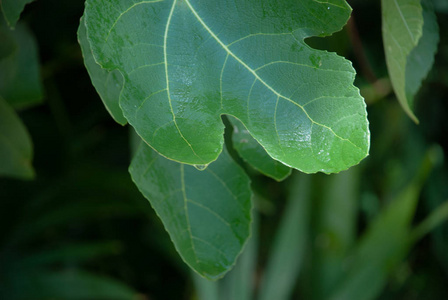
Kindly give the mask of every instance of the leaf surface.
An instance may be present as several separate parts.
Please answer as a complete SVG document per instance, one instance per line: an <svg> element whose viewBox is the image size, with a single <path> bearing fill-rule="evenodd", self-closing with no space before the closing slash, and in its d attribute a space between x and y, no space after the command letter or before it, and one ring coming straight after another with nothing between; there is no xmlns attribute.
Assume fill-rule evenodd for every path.
<svg viewBox="0 0 448 300"><path fill-rule="evenodd" d="M218 157L223 145L223 125L219 116L225 114L237 117L252 135L274 159L305 172L337 172L356 164L367 155L369 147L369 132L364 101L353 84L355 73L349 62L333 53L311 49L303 40L308 37L328 35L342 28L352 11L344 0L319 1L307 0L298 1L250 0L241 1L159 0L147 1L117 0L111 1L87 0L85 13L87 33L95 59L103 68L110 70L118 69L123 75L125 84L120 97L120 105L126 118L144 140L161 154L173 160L189 164L208 164Z"/></svg>
<svg viewBox="0 0 448 300"><path fill-rule="evenodd" d="M270 177L278 181L282 181L291 174L291 169L280 162L273 159L269 156L263 148L250 134L241 122L234 118L229 116L229 120L233 127L233 131L232 138L233 146L242 158L254 168L265 175Z"/></svg>
<svg viewBox="0 0 448 300"><path fill-rule="evenodd" d="M31 179L34 175L34 171L31 165L32 155L32 145L30 137L25 127L15 112L4 99L0 98L0 176L9 176L24 179Z"/></svg>
<svg viewBox="0 0 448 300"><path fill-rule="evenodd" d="M39 70L39 62L37 46L34 37L24 25L18 24L15 30L11 30L5 26L2 20L0 20L0 54L0 95L10 104L15 108L22 108L40 103L43 97L43 90Z"/></svg>
<svg viewBox="0 0 448 300"><path fill-rule="evenodd" d="M82 17L78 31L78 40L81 47L85 65L94 86L109 113L116 122L122 125L126 125L127 121L124 117L120 107L119 106L119 98L120 92L123 86L123 78L119 71L107 71L95 62L89 43L87 39L84 19Z"/></svg>
<svg viewBox="0 0 448 300"><path fill-rule="evenodd" d="M130 166L131 176L141 192L149 201L162 221L180 255L187 264L199 274L209 279L216 279L223 276L234 264L250 234L251 212L251 195L249 179L240 167L231 159L225 149L219 158L203 171L199 171L195 167L178 163L164 158L146 145L142 143Z"/></svg>
<svg viewBox="0 0 448 300"><path fill-rule="evenodd" d="M3 13L3 15L8 24L9 27L13 28L17 25L16 24L19 19L22 12L26 4L30 3L35 0L2 0L0 3Z"/></svg>
<svg viewBox="0 0 448 300"><path fill-rule="evenodd" d="M434 62L434 56L436 52L439 39L438 27L432 5L430 1L424 0L420 3L420 0L382 0L382 27L387 66L393 87L400 104L411 119L418 123L418 120L413 111L414 103L414 98L420 87L423 80L427 75Z"/></svg>

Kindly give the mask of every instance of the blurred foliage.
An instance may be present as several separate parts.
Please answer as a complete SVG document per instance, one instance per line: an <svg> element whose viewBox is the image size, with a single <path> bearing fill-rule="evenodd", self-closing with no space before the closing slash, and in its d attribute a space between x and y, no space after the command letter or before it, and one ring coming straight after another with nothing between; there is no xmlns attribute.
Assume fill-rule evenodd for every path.
<svg viewBox="0 0 448 300"><path fill-rule="evenodd" d="M417 126L405 115L391 91L381 39L381 12L378 1L352 0L353 16L351 23L333 37L307 39L312 46L335 51L351 60L358 73L356 83L366 98L372 136L370 156L360 165L338 175L295 175L282 183L261 175L238 160L252 178L258 222L251 241L232 272L221 281L213 283L192 276L180 260L160 221L133 184L127 171L130 159L129 130L119 126L109 117L88 76L77 41L76 32L83 9L84 0L69 1L41 0L27 5L20 21L28 25L38 44L45 95L43 104L18 112L33 139L35 180L29 182L0 178L0 299L249 299L258 292L259 299L271 294L284 295L285 299L328 299L332 296L341 299L445 299L448 291L448 223L439 224L446 218L448 194L448 164L442 159L448 155L448 101L448 10L444 0L434 1L441 34L434 67L417 95L415 112L421 123ZM360 288L362 296L355 294L362 283L362 275L367 276L371 290ZM287 275L285 281L277 276L283 272ZM302 229L290 229L300 224ZM304 223L291 222L291 218Z"/></svg>

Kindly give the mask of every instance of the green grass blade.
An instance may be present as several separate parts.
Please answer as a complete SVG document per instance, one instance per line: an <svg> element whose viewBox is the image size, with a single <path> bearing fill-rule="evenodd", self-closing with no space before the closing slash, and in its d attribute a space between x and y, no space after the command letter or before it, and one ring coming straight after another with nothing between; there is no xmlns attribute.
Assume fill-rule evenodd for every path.
<svg viewBox="0 0 448 300"><path fill-rule="evenodd" d="M312 254L311 282L310 283L313 299L325 299L334 288L343 273L344 267L344 259L354 243L355 239L357 225L359 174L359 168L354 167L347 171L322 178L322 182L319 182L323 188L323 192L322 197L315 207L315 222L313 235L317 239Z"/></svg>
<svg viewBox="0 0 448 300"><path fill-rule="evenodd" d="M295 174L291 179L292 190L289 196L288 203L278 229L265 272L261 280L259 295L258 300L285 300L289 298L292 292L303 261L308 232L310 211L310 176L302 174Z"/></svg>

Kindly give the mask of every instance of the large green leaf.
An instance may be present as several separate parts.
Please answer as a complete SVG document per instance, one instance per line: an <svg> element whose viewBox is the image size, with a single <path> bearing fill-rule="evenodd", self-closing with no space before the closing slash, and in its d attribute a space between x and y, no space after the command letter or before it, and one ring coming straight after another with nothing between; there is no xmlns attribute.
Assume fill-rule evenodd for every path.
<svg viewBox="0 0 448 300"><path fill-rule="evenodd" d="M226 114L237 117L270 155L285 164L306 172L337 172L356 164L367 155L369 147L369 132L364 101L353 84L355 73L349 62L333 53L311 49L303 40L308 37L328 35L342 28L352 11L344 0L317 1L311 0L291 0L279 1L269 0L221 1L189 0L145 1L123 0L87 0L85 13L87 33L95 59L103 68L110 70L118 69L124 77L124 87L120 97L120 104L126 118L146 142L163 155L173 160L190 164L208 164L218 157L223 145L223 125L219 115Z"/></svg>
<svg viewBox="0 0 448 300"><path fill-rule="evenodd" d="M3 20L0 20L0 95L15 108L23 108L27 106L33 105L41 102L43 95L43 90L39 70L39 61L37 47L34 37L24 25L18 24L15 30L11 30L5 26Z"/></svg>
<svg viewBox="0 0 448 300"><path fill-rule="evenodd" d="M278 181L283 180L291 174L291 169L280 162L273 159L269 156L263 148L250 134L241 122L230 116L229 119L233 127L232 142L235 149L242 158L253 167L260 172Z"/></svg>
<svg viewBox="0 0 448 300"><path fill-rule="evenodd" d="M119 71L108 71L101 68L95 61L89 43L87 39L84 18L82 18L78 30L78 39L83 55L85 65L94 86L108 111L115 121L124 126L127 122L119 106L119 98L120 92L123 86L123 78Z"/></svg>
<svg viewBox="0 0 448 300"><path fill-rule="evenodd" d="M13 109L0 96L0 176L8 176L26 179L31 179L34 175L34 171L31 165L32 155L32 145L30 137L25 127Z"/></svg>
<svg viewBox="0 0 448 300"><path fill-rule="evenodd" d="M397 97L401 105L405 111L414 121L418 123L418 118L413 114L414 101L414 97L421 85L422 80L426 77L433 64L439 38L438 31L438 26L431 2L426 0L404 0L382 0L383 37L387 64L392 84Z"/></svg>
<svg viewBox="0 0 448 300"><path fill-rule="evenodd" d="M249 236L251 217L251 191L248 177L224 150L218 159L202 172L194 167L178 163L164 158L146 145L142 143L130 166L130 172L134 181L144 196L148 199L163 223L180 255L189 266L201 275L210 279L216 279L220 277L231 268Z"/></svg>
<svg viewBox="0 0 448 300"><path fill-rule="evenodd" d="M14 28L16 24L19 19L22 12L26 4L30 3L35 0L2 0L0 3L5 19L10 27Z"/></svg>

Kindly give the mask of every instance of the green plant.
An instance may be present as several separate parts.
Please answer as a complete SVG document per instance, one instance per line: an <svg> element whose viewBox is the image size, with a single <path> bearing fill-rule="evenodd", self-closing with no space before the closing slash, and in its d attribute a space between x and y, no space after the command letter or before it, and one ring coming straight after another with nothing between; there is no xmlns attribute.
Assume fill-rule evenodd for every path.
<svg viewBox="0 0 448 300"><path fill-rule="evenodd" d="M183 259L196 271L209 278L219 278L230 269L249 235L250 213L250 191L245 176L232 169L230 160L220 156L223 140L223 125L219 115L231 115L243 122L251 134L271 156L266 155L254 164L276 163L270 156L286 164L306 172L338 172L354 164L367 155L369 140L365 107L357 89L353 85L354 71L348 62L331 53L313 50L304 43L304 38L313 35L328 35L342 27L350 13L348 5L332 3L324 4L311 1L277 3L276 10L269 11L269 3L248 2L237 8L228 3L196 3L197 7L188 1L170 2L148 1L141 2L125 1L116 2L87 1L85 14L79 32L79 37L90 72L97 81L100 72L104 82L116 75L106 72L117 69L123 77L123 88L111 98L106 95L101 96L106 105L115 104L109 111L121 111L145 142L158 152L153 154L150 147L141 147L130 169L137 186L150 201L164 223ZM245 6L254 13L240 18L231 18ZM181 163L159 164L158 154ZM184 176L184 163L195 165L199 170L190 169ZM217 159L217 169L207 165ZM207 193L200 182L207 182L206 187ZM326 22L330 16L334 16L331 23ZM225 14L219 13L226 6ZM185 182L187 178L196 178L191 181Z"/></svg>
<svg viewBox="0 0 448 300"><path fill-rule="evenodd" d="M235 268L224 280L213 284L196 279L202 299L248 299L254 297L250 285L254 271L257 244L256 237L249 242L253 220L264 209L257 171L278 181L285 180L295 168L305 173L338 173L357 164L369 154L370 134L365 103L354 83L355 72L350 62L331 52L316 50L319 40L309 38L328 36L343 28L352 11L345 0L257 1L206 1L176 0L172 1L88 0L77 32L85 63L93 84L113 119L121 125L130 124L136 143L129 172L140 191L151 203L183 260L197 273L209 279L219 279L232 268L241 252L246 249ZM360 185L353 174L364 174L363 166L326 178L310 179L305 175L295 175L284 184L301 187L301 191L293 191L258 293L260 300L275 297L287 299L292 293L298 274L308 269L313 278L322 283L320 288L310 285L302 289L309 299L344 299L353 298L374 299L384 289L388 278L410 250L412 245L446 218L445 205L413 230L411 224L420 192L430 171L440 160L440 150L431 144L431 150L419 150L412 158L418 161L427 152L418 172L416 167L400 181L390 179L390 186L382 188L383 196L392 202L382 213L370 211L372 223L360 241L356 238L356 192L346 194ZM378 101L388 95L390 84L405 112L417 123L414 98L432 66L439 38L437 24L432 1L404 0L382 2L383 39L390 80L364 76L372 82L357 82L367 101ZM31 141L10 106L19 109L40 103L42 92L37 73L28 68L38 66L35 47L25 47L23 43L33 43L32 37L20 37L21 29L10 31L27 1L12 10L11 1L3 0L2 6L6 21L1 27L0 35L7 42L0 44L1 74L7 75L0 78L1 114L9 114L0 121L0 128L9 133L6 147L0 148L5 163L0 164L0 174L31 179ZM337 245L336 249L315 249L309 237L316 234L322 244ZM312 268L302 262L310 248L314 250ZM315 180L326 190L323 194L314 190ZM17 95L17 84L23 85L27 95ZM315 198L323 203L316 208L310 201ZM346 218L344 222L333 221L334 215ZM394 140L394 131L385 137ZM402 176L406 169L395 168ZM399 132L399 126L387 124ZM436 8L444 6L435 1Z"/></svg>

